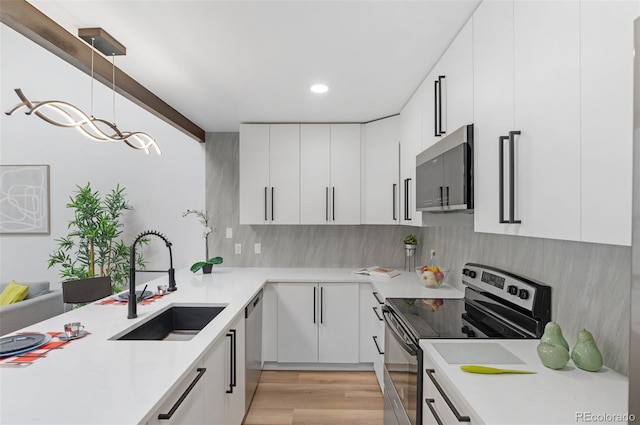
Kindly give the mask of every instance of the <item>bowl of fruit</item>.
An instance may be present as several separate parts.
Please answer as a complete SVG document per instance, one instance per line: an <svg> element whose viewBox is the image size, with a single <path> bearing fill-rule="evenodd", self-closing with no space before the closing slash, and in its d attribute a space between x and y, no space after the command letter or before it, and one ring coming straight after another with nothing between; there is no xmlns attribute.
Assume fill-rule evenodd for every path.
<svg viewBox="0 0 640 425"><path fill-rule="evenodd" d="M448 270L441 269L436 266L422 266L416 268L416 272L421 281L425 287L432 288L436 288L440 287L444 283Z"/></svg>

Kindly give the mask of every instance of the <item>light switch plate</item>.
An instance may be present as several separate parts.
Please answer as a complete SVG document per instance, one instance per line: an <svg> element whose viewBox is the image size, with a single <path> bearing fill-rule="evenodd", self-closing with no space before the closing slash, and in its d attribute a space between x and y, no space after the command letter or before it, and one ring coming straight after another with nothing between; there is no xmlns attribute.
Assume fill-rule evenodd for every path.
<svg viewBox="0 0 640 425"><path fill-rule="evenodd" d="M255 243L254 246L254 253L257 254L261 254L261 244L259 243Z"/></svg>
<svg viewBox="0 0 640 425"><path fill-rule="evenodd" d="M237 243L239 244L235 244L235 254L241 254L242 251L241 244Z"/></svg>
<svg viewBox="0 0 640 425"><path fill-rule="evenodd" d="M232 239L232 228L226 228L226 238L230 239L231 237Z"/></svg>

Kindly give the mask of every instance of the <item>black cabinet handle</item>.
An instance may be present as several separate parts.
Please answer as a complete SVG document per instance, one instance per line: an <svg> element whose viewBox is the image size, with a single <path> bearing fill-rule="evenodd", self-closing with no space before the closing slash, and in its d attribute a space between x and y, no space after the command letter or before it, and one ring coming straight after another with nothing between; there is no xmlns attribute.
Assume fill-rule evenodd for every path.
<svg viewBox="0 0 640 425"><path fill-rule="evenodd" d="M522 220L515 220L515 139L515 135L520 135L521 131L510 131L508 136L500 136L499 139L499 223L506 224L520 224ZM504 143L507 139L509 143L509 219L505 221L504 214Z"/></svg>
<svg viewBox="0 0 640 425"><path fill-rule="evenodd" d="M320 323L323 324L323 297L324 289L321 285L320 290Z"/></svg>
<svg viewBox="0 0 640 425"><path fill-rule="evenodd" d="M188 395L193 389L197 383L202 377L206 371L206 368L197 368L196 370L198 374L180 397L172 407L167 414L159 414L158 417L159 420L166 420L170 419L184 401Z"/></svg>
<svg viewBox="0 0 640 425"><path fill-rule="evenodd" d="M274 206L275 202L274 193L274 187L271 187L271 220L274 221Z"/></svg>
<svg viewBox="0 0 640 425"><path fill-rule="evenodd" d="M229 366L230 366L229 373L230 378L229 389L225 391L228 395L233 393L233 388L237 385L236 378L236 367L237 369L236 360L236 329L232 329L225 335L230 338L231 342L230 343L230 359Z"/></svg>
<svg viewBox="0 0 640 425"><path fill-rule="evenodd" d="M435 79L434 84L434 136L436 137L440 137L439 129L438 124L438 103L439 81Z"/></svg>
<svg viewBox="0 0 640 425"><path fill-rule="evenodd" d="M431 412L436 421L437 425L443 425L443 422L442 422L434 408L433 403L435 403L435 399L425 399L427 406Z"/></svg>
<svg viewBox="0 0 640 425"><path fill-rule="evenodd" d="M372 292L372 293L374 297L378 303L378 304L383 305L384 303L384 301L381 301L378 297L378 293L376 292Z"/></svg>
<svg viewBox="0 0 640 425"><path fill-rule="evenodd" d="M313 290L314 290L313 299L313 323L316 324L316 297L317 289L314 285Z"/></svg>
<svg viewBox="0 0 640 425"><path fill-rule="evenodd" d="M233 336L232 338L233 356L233 372L232 379L233 377L232 383L233 387L237 387L237 338L236 331L237 330L234 329L230 330Z"/></svg>
<svg viewBox="0 0 640 425"><path fill-rule="evenodd" d="M267 208L268 202L268 189L266 186L264 189L264 220L267 221L268 221L268 206Z"/></svg>
<svg viewBox="0 0 640 425"><path fill-rule="evenodd" d="M446 76L442 75L438 77L438 136L440 136L447 133L442 128L442 87L443 81L445 77Z"/></svg>
<svg viewBox="0 0 640 425"><path fill-rule="evenodd" d="M459 422L470 422L470 418L467 416L461 416L449 398L435 378L434 373L435 375L435 369L426 369L426 373L435 386L438 391L441 395L458 421Z"/></svg>
<svg viewBox="0 0 640 425"><path fill-rule="evenodd" d="M448 186L446 186L446 204L447 206L450 205L450 187Z"/></svg>
<svg viewBox="0 0 640 425"><path fill-rule="evenodd" d="M404 220L408 220L408 179L404 179L404 209L403 218Z"/></svg>
<svg viewBox="0 0 640 425"><path fill-rule="evenodd" d="M510 217L509 222L517 224L521 223L521 220L515 220L515 154L514 150L515 144L515 135L519 135L522 133L519 131L509 131L509 159L510 171L509 175L510 197L509 213Z"/></svg>
<svg viewBox="0 0 640 425"><path fill-rule="evenodd" d="M504 141L508 140L508 136L500 136L499 139L499 223L509 223L504 218Z"/></svg>
<svg viewBox="0 0 640 425"><path fill-rule="evenodd" d="M440 193L440 206L444 206L444 190L443 192L444 187L442 186L439 187Z"/></svg>
<svg viewBox="0 0 640 425"><path fill-rule="evenodd" d="M410 221L412 220L411 216L410 203L409 198L410 200L410 187L412 179L408 177L407 182L406 202L407 208L407 215L406 220Z"/></svg>
<svg viewBox="0 0 640 425"><path fill-rule="evenodd" d="M376 348L379 354L380 355L384 355L384 352L380 350L380 348L377 340L377 336L373 336L372 338L373 338Z"/></svg>
<svg viewBox="0 0 640 425"><path fill-rule="evenodd" d="M329 188L327 187L325 187L325 214L326 220L328 223L329 219L329 194L328 196Z"/></svg>
<svg viewBox="0 0 640 425"><path fill-rule="evenodd" d="M336 220L335 215L335 187L336 186L332 187L332 220L334 221Z"/></svg>
<svg viewBox="0 0 640 425"><path fill-rule="evenodd" d="M397 188L397 184L394 183L393 185L393 189L392 193L393 199L392 205L393 209L393 220L395 221L397 220L396 211L396 198Z"/></svg>
<svg viewBox="0 0 640 425"><path fill-rule="evenodd" d="M384 319L380 316L378 312L377 307L372 307L373 310L375 314L379 321L383 321Z"/></svg>

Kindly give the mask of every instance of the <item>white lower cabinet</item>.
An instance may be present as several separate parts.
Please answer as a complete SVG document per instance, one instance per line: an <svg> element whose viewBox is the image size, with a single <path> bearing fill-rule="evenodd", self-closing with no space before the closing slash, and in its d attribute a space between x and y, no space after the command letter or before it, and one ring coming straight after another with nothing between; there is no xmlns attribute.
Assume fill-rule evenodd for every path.
<svg viewBox="0 0 640 425"><path fill-rule="evenodd" d="M277 290L277 346L278 363L336 363L357 364L359 360L359 283L277 283Z"/></svg>
<svg viewBox="0 0 640 425"><path fill-rule="evenodd" d="M154 414L151 419L146 423L149 425L172 425L176 424L193 425L197 425L205 423L215 423L205 421L204 410L204 386L203 379L207 372L212 373L204 368L202 358L199 361L168 398Z"/></svg>
<svg viewBox="0 0 640 425"><path fill-rule="evenodd" d="M427 353L423 353L423 420L422 425L443 424L482 424L483 422L474 413L467 402L434 364Z"/></svg>
<svg viewBox="0 0 640 425"><path fill-rule="evenodd" d="M278 302L277 283L267 283L264 288L262 304L263 303L262 356L263 362L278 362Z"/></svg>
<svg viewBox="0 0 640 425"><path fill-rule="evenodd" d="M245 320L243 314L239 314L234 320L224 334L204 356L204 366L207 371L203 379L204 401L204 422L199 422L214 425L240 425L245 415Z"/></svg>

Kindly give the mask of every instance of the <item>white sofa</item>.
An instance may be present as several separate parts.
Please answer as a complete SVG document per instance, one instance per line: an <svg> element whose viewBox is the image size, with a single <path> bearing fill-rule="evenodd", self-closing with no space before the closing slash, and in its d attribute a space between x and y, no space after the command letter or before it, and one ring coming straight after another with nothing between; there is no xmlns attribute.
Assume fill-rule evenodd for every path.
<svg viewBox="0 0 640 425"><path fill-rule="evenodd" d="M30 288L27 297L22 301L5 306L0 306L0 335L4 335L47 319L56 315L63 313L64 307L61 290L50 290L50 282L46 281L39 281L37 282L17 282L23 284L27 284ZM7 286L9 282L0 283L0 292ZM49 331L45 329L39 329L39 331Z"/></svg>

